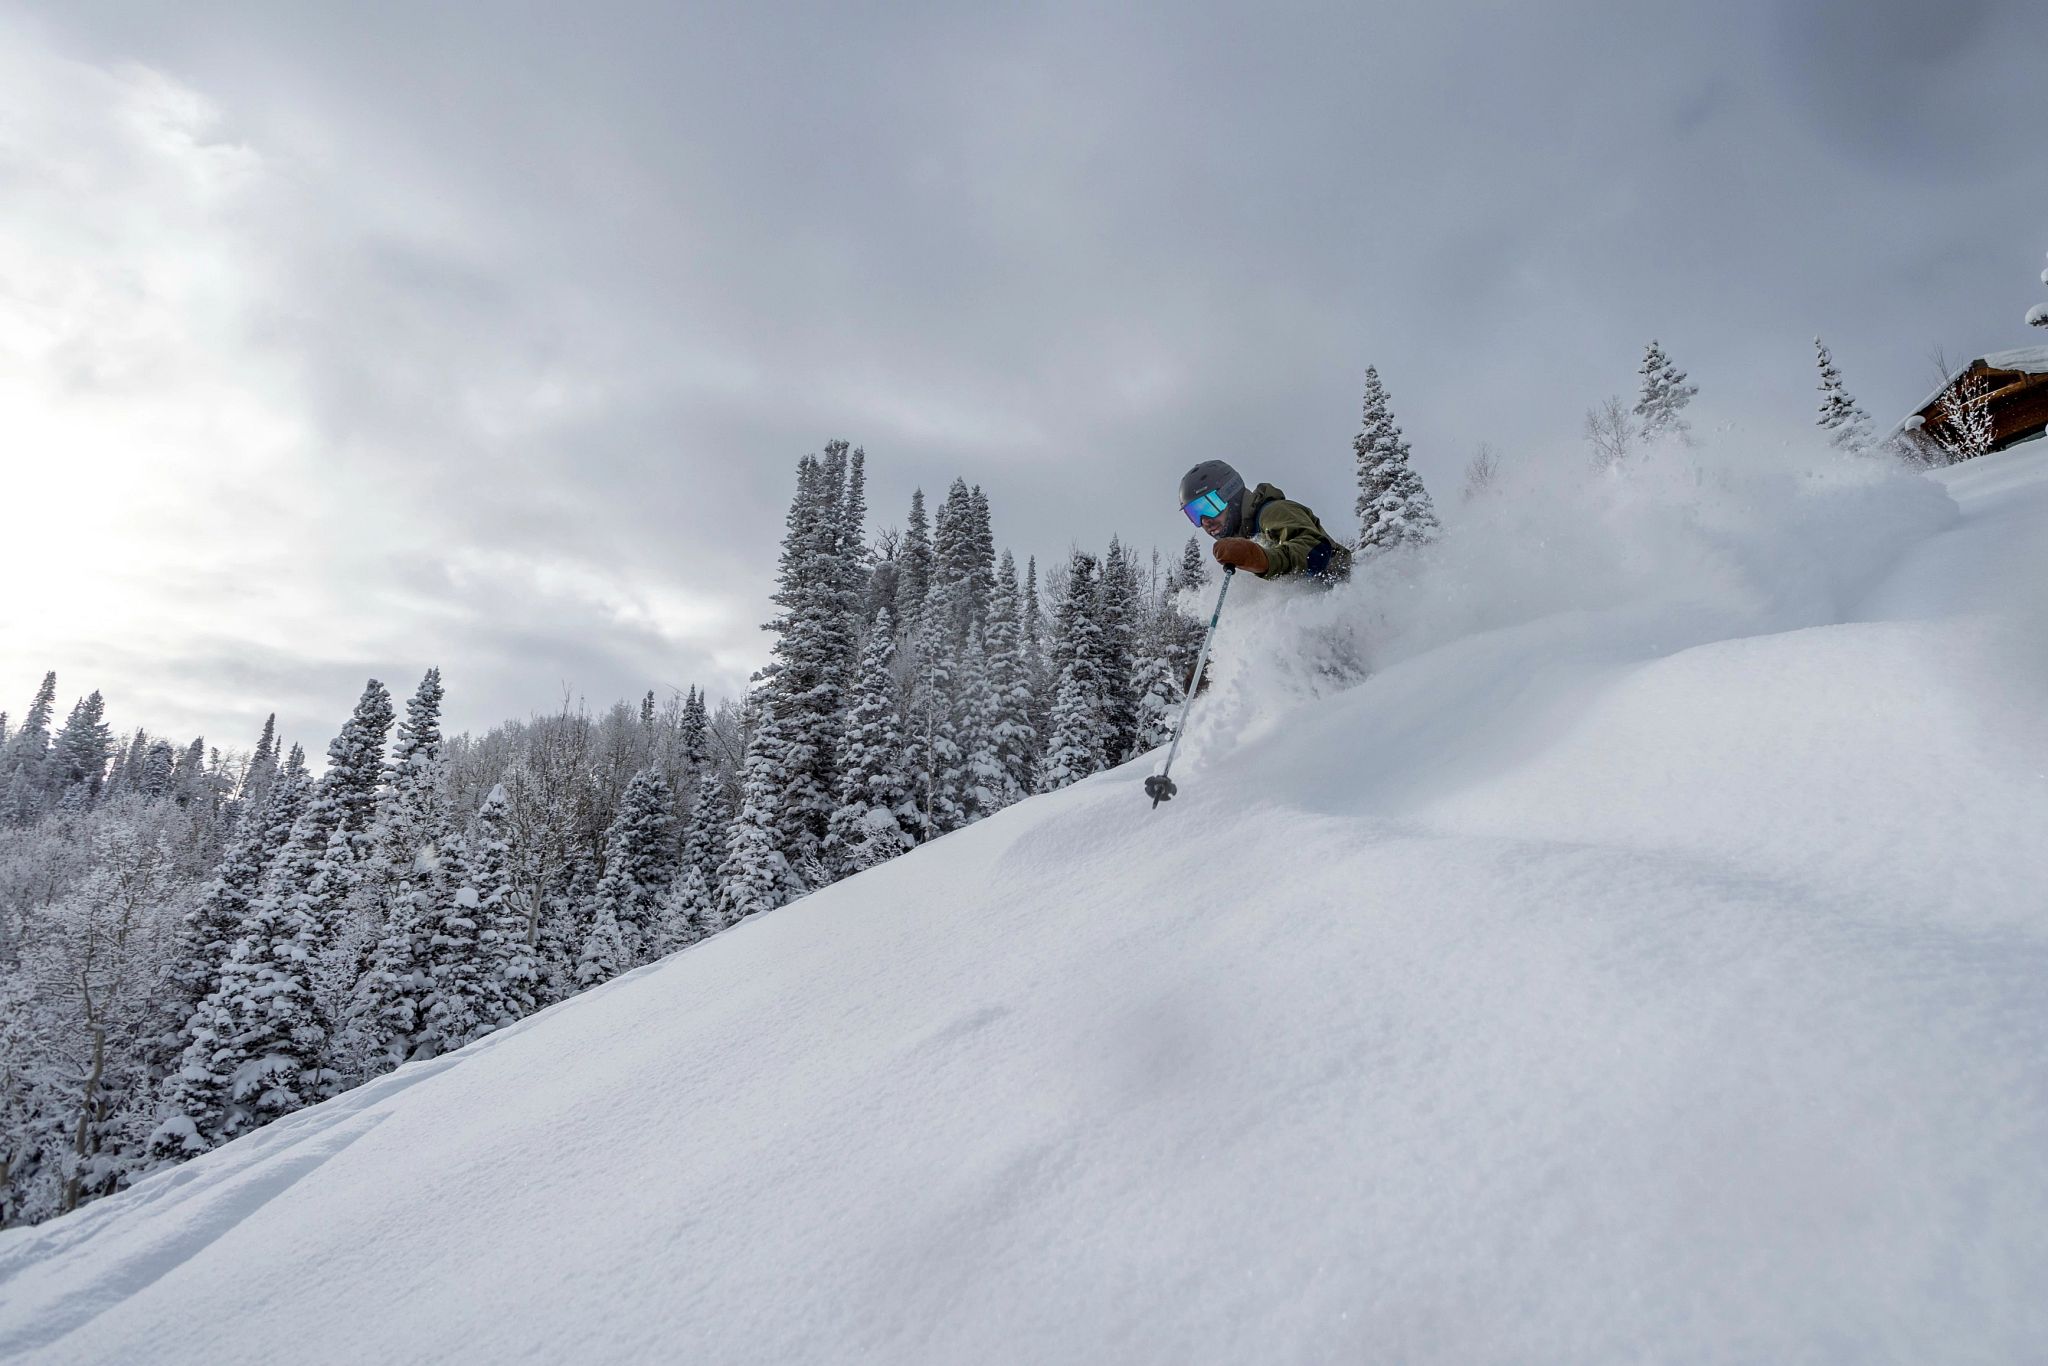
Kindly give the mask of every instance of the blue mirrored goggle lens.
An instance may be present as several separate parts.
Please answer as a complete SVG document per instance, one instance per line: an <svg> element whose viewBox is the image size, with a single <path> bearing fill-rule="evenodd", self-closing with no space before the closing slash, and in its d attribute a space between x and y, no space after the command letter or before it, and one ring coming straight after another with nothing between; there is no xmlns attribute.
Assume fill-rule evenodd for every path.
<svg viewBox="0 0 2048 1366"><path fill-rule="evenodd" d="M1202 494L1184 506L1184 511L1192 523L1199 526L1203 518L1221 517L1229 505L1219 491L1212 490Z"/></svg>

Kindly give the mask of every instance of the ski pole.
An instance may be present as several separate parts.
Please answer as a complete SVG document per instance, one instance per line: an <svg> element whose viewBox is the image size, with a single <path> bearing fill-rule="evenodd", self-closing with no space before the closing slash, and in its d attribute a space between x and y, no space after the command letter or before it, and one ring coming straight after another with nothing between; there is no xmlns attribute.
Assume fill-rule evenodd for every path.
<svg viewBox="0 0 2048 1366"><path fill-rule="evenodd" d="M1166 762L1159 773L1148 777L1144 785L1146 794L1153 799L1153 808L1176 795L1177 788L1168 775L1176 754L1217 627L1230 582L1236 571L1236 566L1226 566L1221 588L1188 685L1183 710L1172 737Z"/></svg>

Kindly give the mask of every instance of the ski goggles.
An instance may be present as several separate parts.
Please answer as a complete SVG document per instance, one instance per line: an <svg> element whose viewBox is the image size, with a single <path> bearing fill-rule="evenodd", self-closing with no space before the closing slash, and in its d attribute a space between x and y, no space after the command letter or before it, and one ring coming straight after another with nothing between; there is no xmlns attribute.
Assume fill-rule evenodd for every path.
<svg viewBox="0 0 2048 1366"><path fill-rule="evenodd" d="M1228 502L1218 490L1209 490L1183 506L1184 511L1192 524L1199 526L1205 518L1215 518L1223 516L1228 507Z"/></svg>

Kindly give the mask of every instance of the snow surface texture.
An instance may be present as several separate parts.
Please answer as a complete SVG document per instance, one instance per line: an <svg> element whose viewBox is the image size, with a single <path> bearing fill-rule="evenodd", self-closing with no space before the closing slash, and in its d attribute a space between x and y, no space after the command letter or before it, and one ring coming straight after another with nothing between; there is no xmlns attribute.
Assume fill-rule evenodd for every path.
<svg viewBox="0 0 2048 1366"><path fill-rule="evenodd" d="M1839 457L1801 470L1698 452L1570 491L1527 484L1482 499L1432 550L1368 567L1348 590L1307 598L1241 577L1171 805L1149 810L1138 763L1033 801L435 1061L415 1065L65 1218L0 1238L0 1354L46 1362L565 1361L2039 1360L2048 1313L2048 459L2017 450L1925 477Z"/></svg>

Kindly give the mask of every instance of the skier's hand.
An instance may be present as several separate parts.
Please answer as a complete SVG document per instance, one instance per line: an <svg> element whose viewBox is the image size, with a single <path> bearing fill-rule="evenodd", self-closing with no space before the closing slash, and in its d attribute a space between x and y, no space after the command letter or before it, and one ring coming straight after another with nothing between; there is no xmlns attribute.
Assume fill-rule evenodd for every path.
<svg viewBox="0 0 2048 1366"><path fill-rule="evenodd" d="M1264 548L1254 540L1240 537L1216 539L1212 551L1214 558L1221 564L1248 570L1255 574L1264 574L1269 566L1268 556Z"/></svg>

